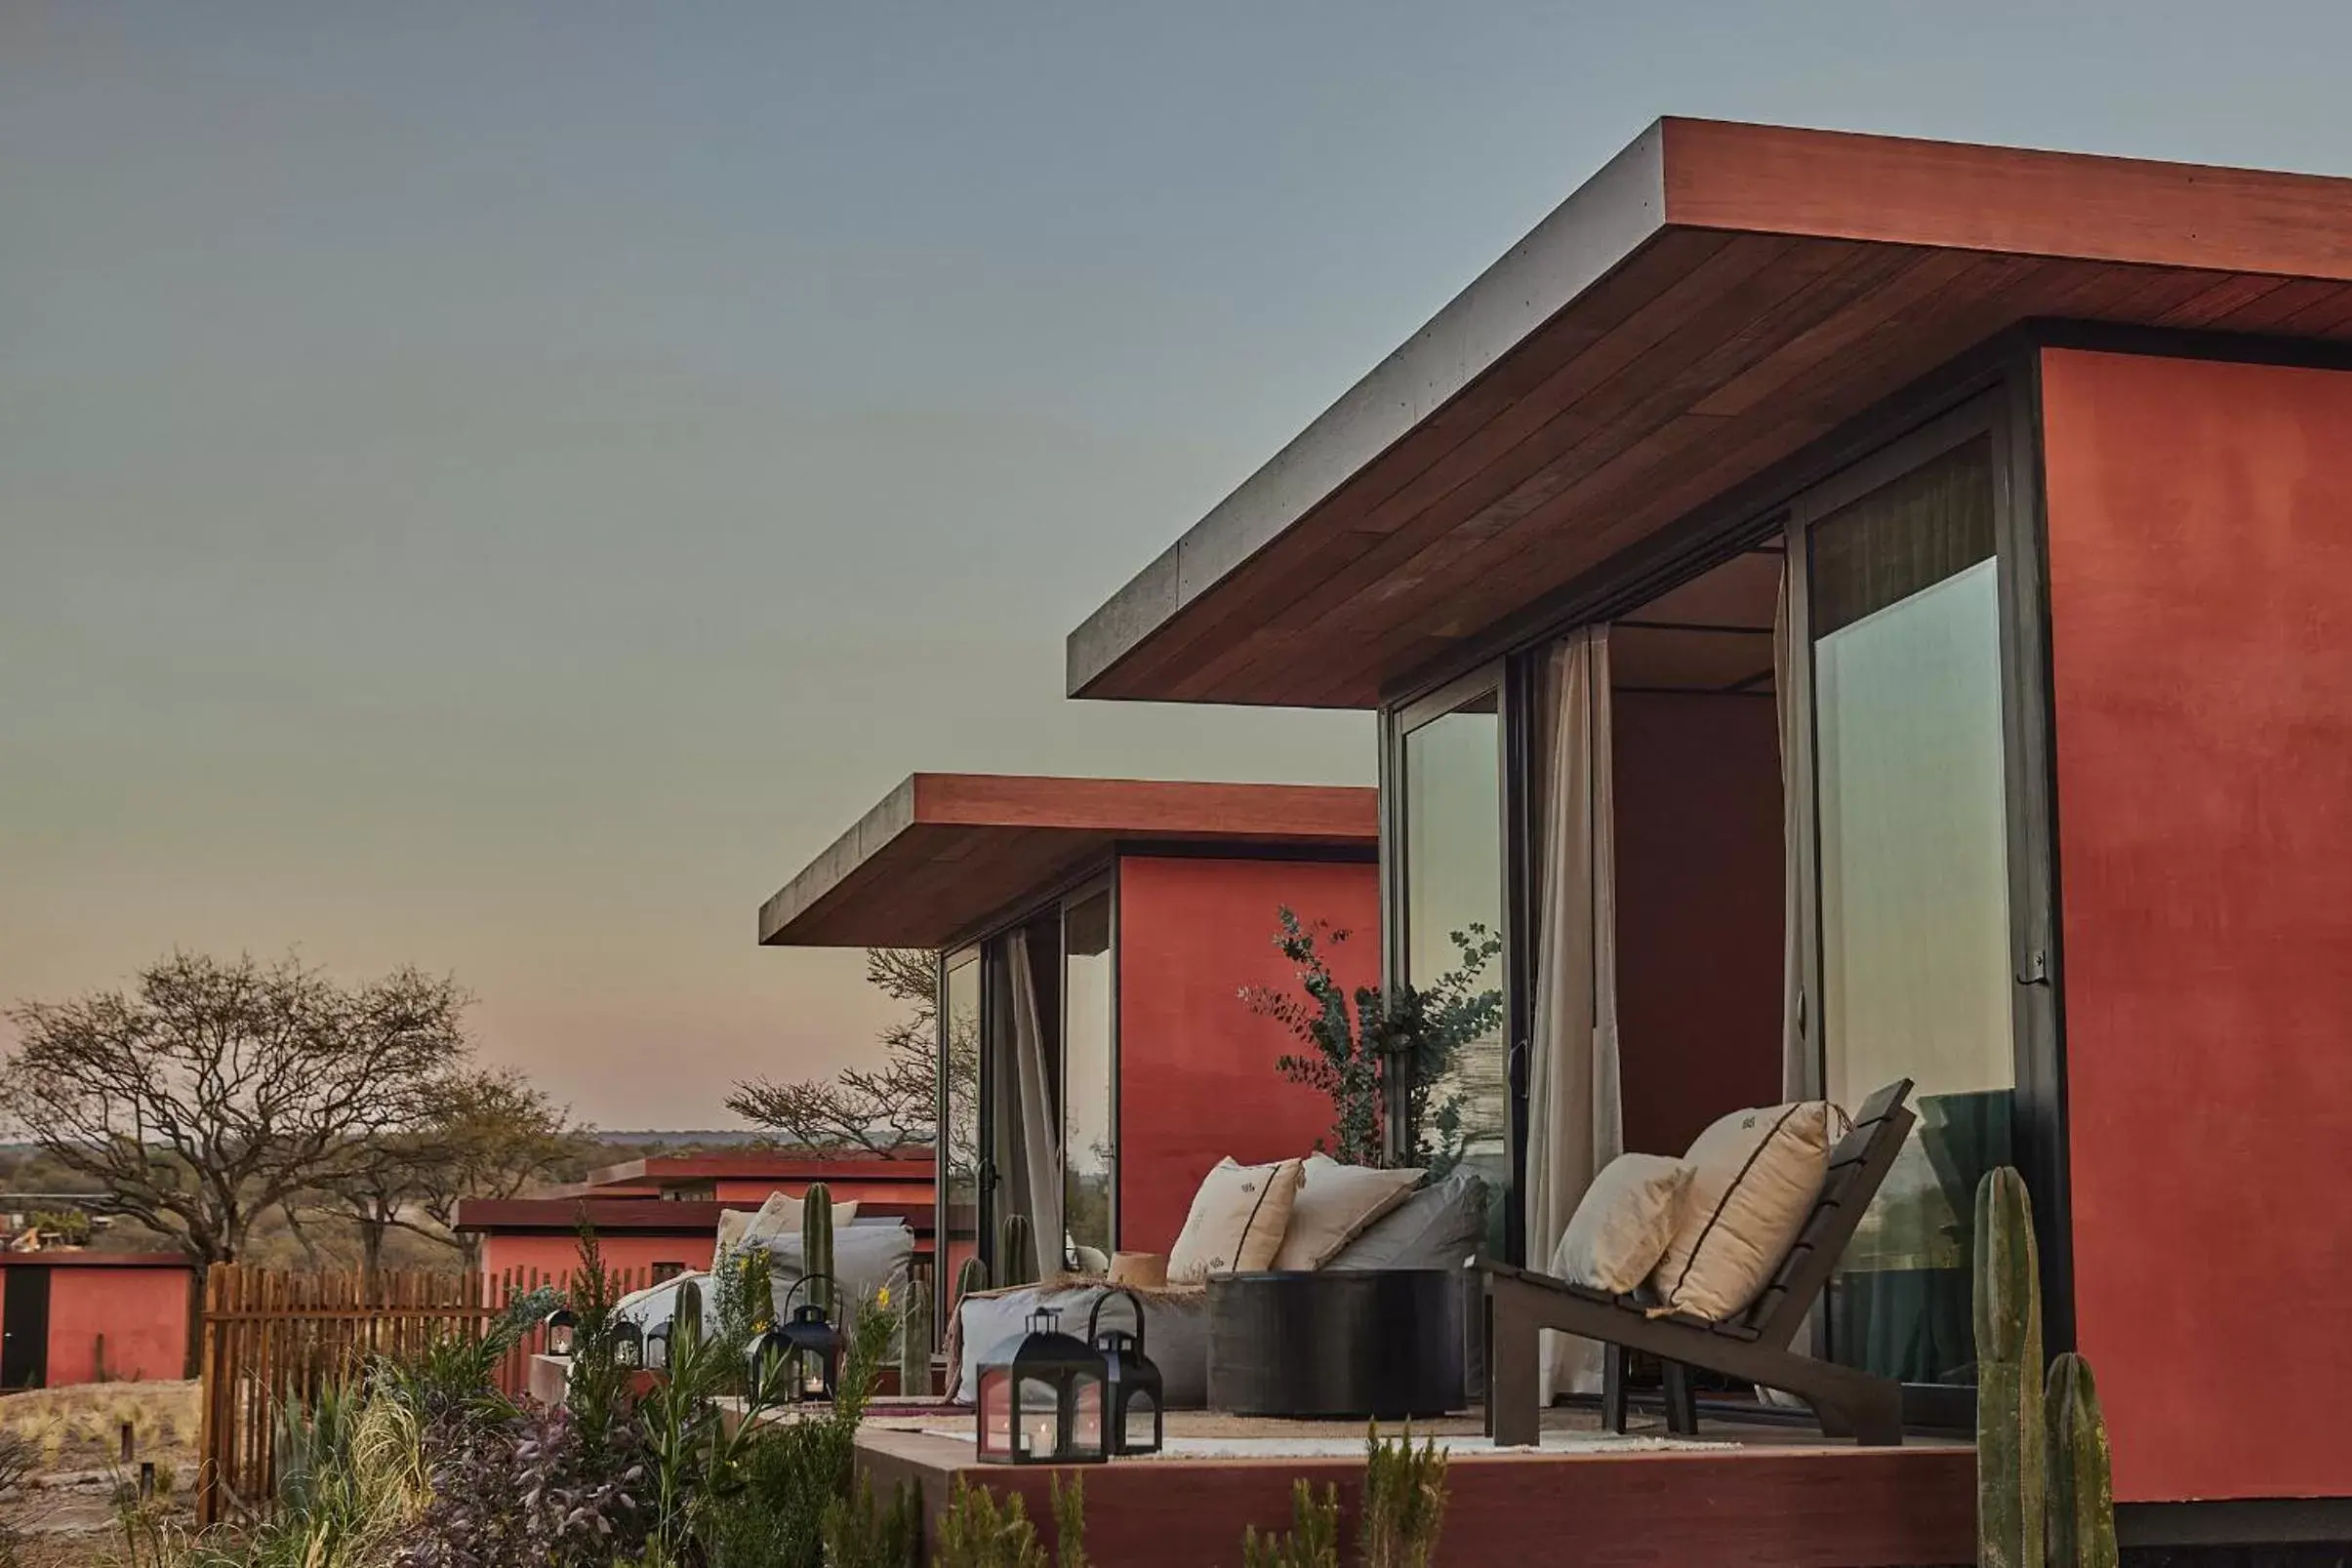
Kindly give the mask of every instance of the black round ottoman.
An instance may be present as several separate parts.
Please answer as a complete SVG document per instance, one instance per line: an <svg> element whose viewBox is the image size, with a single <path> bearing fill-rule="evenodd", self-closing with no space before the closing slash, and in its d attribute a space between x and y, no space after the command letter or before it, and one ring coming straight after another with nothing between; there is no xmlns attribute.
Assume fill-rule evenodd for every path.
<svg viewBox="0 0 2352 1568"><path fill-rule="evenodd" d="M1243 1273L1214 1276L1209 1281L1208 1404L1219 1412L1292 1418L1399 1420L1444 1414L1465 1407L1464 1293L1458 1272L1433 1269Z"/></svg>

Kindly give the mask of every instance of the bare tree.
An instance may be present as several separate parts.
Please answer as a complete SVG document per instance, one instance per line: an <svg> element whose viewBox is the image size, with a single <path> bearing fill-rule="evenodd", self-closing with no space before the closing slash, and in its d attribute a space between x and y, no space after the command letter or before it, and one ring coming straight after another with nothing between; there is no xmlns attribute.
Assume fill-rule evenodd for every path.
<svg viewBox="0 0 2352 1568"><path fill-rule="evenodd" d="M426 1086L417 1126L387 1130L353 1143L320 1186L293 1195L286 1205L289 1223L308 1249L299 1218L305 1213L329 1216L352 1226L359 1239L363 1265L371 1273L381 1267L386 1239L395 1228L452 1248L472 1262L478 1247L454 1229L457 1204L464 1197L508 1198L535 1181L554 1176L590 1146L585 1134L570 1127L565 1112L512 1069L454 1071Z"/></svg>
<svg viewBox="0 0 2352 1568"><path fill-rule="evenodd" d="M828 1153L854 1149L898 1158L929 1146L935 1133L938 982L935 955L920 949L873 948L867 953L867 979L892 998L912 1004L911 1013L889 1025L880 1035L884 1053L879 1066L845 1068L832 1079L813 1078L779 1084L763 1079L739 1083L725 1106L746 1119L779 1133L792 1146Z"/></svg>
<svg viewBox="0 0 2352 1568"><path fill-rule="evenodd" d="M59 1164L106 1183L106 1208L135 1218L205 1262L234 1260L258 1217L344 1172L354 1151L386 1135L423 1126L430 1115L432 1088L464 1064L469 1048L461 1021L468 1000L453 982L407 969L347 988L291 958L266 966L182 953L147 967L130 991L108 990L59 1003L25 1002L7 1011L20 1041L0 1071L0 1114Z"/></svg>

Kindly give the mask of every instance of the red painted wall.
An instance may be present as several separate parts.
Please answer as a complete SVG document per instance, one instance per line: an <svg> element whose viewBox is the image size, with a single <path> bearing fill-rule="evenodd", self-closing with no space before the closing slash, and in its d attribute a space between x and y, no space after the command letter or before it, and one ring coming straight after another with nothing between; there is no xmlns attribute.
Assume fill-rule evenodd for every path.
<svg viewBox="0 0 2352 1568"><path fill-rule="evenodd" d="M55 1387L104 1381L179 1380L186 1377L193 1272L184 1268L59 1266L52 1267L47 1385ZM99 1362L102 1335L103 1363Z"/></svg>
<svg viewBox="0 0 2352 1568"><path fill-rule="evenodd" d="M1781 784L1775 704L1767 697L1613 693L1619 1036L1626 1147L1640 1151L1680 1155L1705 1127L1726 1112L1781 1100L1782 885Z"/></svg>
<svg viewBox="0 0 2352 1568"><path fill-rule="evenodd" d="M827 1182L834 1203L856 1200L886 1204L930 1203L933 1184L929 1181L913 1182L868 1179L841 1179ZM715 1200L733 1207L756 1209L772 1192L785 1191L796 1199L805 1192L807 1183L733 1179L716 1181L713 1185Z"/></svg>
<svg viewBox="0 0 2352 1568"><path fill-rule="evenodd" d="M1368 864L1129 857L1120 860L1118 904L1119 1247L1165 1254L1179 1235L1198 1183L1228 1153L1244 1164L1304 1155L1331 1125L1328 1102L1315 1092L1282 1082L1273 1064L1295 1043L1278 1025L1248 1012L1236 993L1246 985L1291 985L1293 972L1273 945L1278 907L1287 904L1305 920L1322 918L1353 933L1335 954L1334 973L1349 987L1377 984L1379 936L1377 867Z"/></svg>
<svg viewBox="0 0 2352 1568"><path fill-rule="evenodd" d="M606 1268L629 1274L647 1273L656 1263L679 1263L690 1272L709 1269L715 1247L715 1235L642 1235L609 1231L597 1237ZM525 1271L536 1268L543 1279L561 1280L578 1268L578 1241L573 1235L562 1233L491 1233L483 1236L482 1266L485 1273L496 1275L509 1268Z"/></svg>
<svg viewBox="0 0 2352 1568"><path fill-rule="evenodd" d="M2112 1432L2119 1501L2352 1495L2352 1427L2317 1415L2352 1401L2341 1304L2352 1297L2352 1202L2343 1177L2352 1129L2352 374L2053 350L2043 356L2075 1273L2080 1346L2096 1370Z"/></svg>

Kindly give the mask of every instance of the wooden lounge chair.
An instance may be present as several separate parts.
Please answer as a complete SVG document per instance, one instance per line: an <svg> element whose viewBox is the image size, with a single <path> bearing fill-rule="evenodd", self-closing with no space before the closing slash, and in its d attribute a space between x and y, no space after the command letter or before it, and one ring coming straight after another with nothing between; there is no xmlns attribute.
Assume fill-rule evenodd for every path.
<svg viewBox="0 0 2352 1568"><path fill-rule="evenodd" d="M1900 1385L1894 1380L1794 1352L1787 1347L1823 1289L1916 1119L1903 1103L1913 1084L1905 1078L1869 1097L1850 1130L1832 1150L1823 1190L1769 1282L1745 1311L1719 1323L1680 1314L1652 1316L1655 1302L1590 1289L1549 1275L1490 1263L1477 1264L1484 1277L1488 1433L1499 1447L1539 1443L1538 1361L1541 1330L1552 1329L1600 1341L1608 1348L1602 1416L1612 1430L1624 1428L1624 1359L1629 1348L1665 1360L1669 1428L1684 1435L1697 1429L1686 1368L1695 1366L1797 1395L1806 1401L1825 1434L1878 1447L1902 1443Z"/></svg>

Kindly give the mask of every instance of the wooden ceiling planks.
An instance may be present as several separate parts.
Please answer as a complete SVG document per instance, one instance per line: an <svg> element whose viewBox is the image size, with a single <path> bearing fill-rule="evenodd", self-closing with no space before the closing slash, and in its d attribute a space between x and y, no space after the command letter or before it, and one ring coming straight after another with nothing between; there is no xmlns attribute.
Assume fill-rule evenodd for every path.
<svg viewBox="0 0 2352 1568"><path fill-rule="evenodd" d="M1282 454L1288 474L1330 471L1328 491L1300 509L1296 483L1252 514L1244 503L1279 488L1251 481L1070 639L1071 689L1077 695L1339 706L1371 706L1385 687L1805 447L1930 371L2020 322L2040 318L2343 338L2352 328L2352 181L1700 122L1663 121L1375 373L1422 390L1458 377L1459 388L1353 469L1328 461L1364 431L1311 429ZM1478 312L1480 287L1531 277L1586 280L1545 315L1514 298L1500 308L1531 323L1514 343L1446 332ZM1598 269L1530 263L1531 252L1576 242L1569 221L1603 227L1623 254ZM1660 221L1645 228L1606 201L1654 201ZM1654 160L1655 192L1627 181L1640 155Z"/></svg>
<svg viewBox="0 0 2352 1568"><path fill-rule="evenodd" d="M1121 843L1231 844L1237 852L1288 847L1304 852L1371 851L1377 842L1377 795L1369 788L919 773L903 783L760 907L757 934L762 945L943 947L1106 861Z"/></svg>

